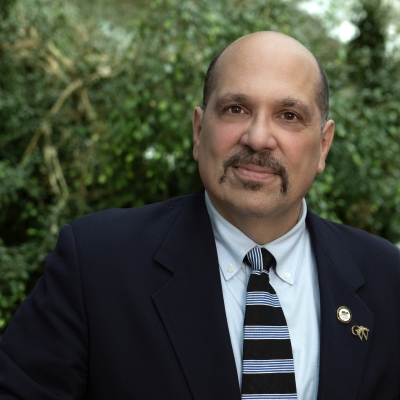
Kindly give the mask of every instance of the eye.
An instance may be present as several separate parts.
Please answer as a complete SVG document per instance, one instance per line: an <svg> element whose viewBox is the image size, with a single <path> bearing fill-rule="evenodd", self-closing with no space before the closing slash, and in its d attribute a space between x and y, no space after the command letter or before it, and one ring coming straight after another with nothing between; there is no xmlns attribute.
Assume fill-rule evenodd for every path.
<svg viewBox="0 0 400 400"><path fill-rule="evenodd" d="M243 113L243 109L239 106L231 106L227 108L227 111L231 114L239 114Z"/></svg>
<svg viewBox="0 0 400 400"><path fill-rule="evenodd" d="M299 119L299 118L295 113L291 112L284 112L282 115L283 119L287 120L288 121L295 121Z"/></svg>

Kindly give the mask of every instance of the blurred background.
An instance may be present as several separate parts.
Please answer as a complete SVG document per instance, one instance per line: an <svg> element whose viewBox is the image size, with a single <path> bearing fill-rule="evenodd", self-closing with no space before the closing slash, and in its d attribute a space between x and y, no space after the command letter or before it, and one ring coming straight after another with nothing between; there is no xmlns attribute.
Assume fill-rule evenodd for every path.
<svg viewBox="0 0 400 400"><path fill-rule="evenodd" d="M201 104L202 86L208 64L219 50L242 35L259 30L276 30L296 38L317 55L327 71L331 90L331 116L336 122L336 135L324 174L318 177L306 200L312 210L322 216L380 235L395 243L400 242L400 0L350 0L344 5L337 1L261 0L85 0L0 0L0 335L13 313L43 272L45 255L54 247L59 227L78 217L97 210L113 207L133 207L196 191L202 186L191 154L191 117L194 106Z"/></svg>

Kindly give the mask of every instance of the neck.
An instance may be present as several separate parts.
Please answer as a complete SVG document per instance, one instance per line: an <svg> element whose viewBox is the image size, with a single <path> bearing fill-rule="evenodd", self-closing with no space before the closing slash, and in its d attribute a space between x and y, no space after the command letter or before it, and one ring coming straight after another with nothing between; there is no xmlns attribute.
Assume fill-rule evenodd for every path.
<svg viewBox="0 0 400 400"><path fill-rule="evenodd" d="M293 228L299 220L301 209L301 203L292 209L265 215L260 215L246 214L238 212L228 212L225 210L219 210L217 206L214 205L219 213L229 222L240 230L258 244L263 245L272 242L285 234Z"/></svg>

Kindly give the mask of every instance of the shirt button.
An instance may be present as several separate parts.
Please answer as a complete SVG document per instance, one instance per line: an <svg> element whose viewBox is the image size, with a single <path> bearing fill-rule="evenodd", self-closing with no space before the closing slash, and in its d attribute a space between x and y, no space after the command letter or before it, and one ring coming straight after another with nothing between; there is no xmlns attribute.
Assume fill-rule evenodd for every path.
<svg viewBox="0 0 400 400"><path fill-rule="evenodd" d="M229 273L232 273L233 272L233 268L231 264L227 269L228 274Z"/></svg>
<svg viewBox="0 0 400 400"><path fill-rule="evenodd" d="M290 278L291 277L291 273L287 271L284 273L284 275L286 278Z"/></svg>

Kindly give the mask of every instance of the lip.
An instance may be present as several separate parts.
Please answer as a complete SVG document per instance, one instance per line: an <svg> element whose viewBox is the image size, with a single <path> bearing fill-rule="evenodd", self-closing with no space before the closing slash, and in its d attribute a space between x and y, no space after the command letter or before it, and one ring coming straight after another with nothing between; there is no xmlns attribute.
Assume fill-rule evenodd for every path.
<svg viewBox="0 0 400 400"><path fill-rule="evenodd" d="M268 167L264 167L258 166L251 164L244 165L235 165L233 168L236 173L243 179L252 180L263 181L270 180L278 175Z"/></svg>

